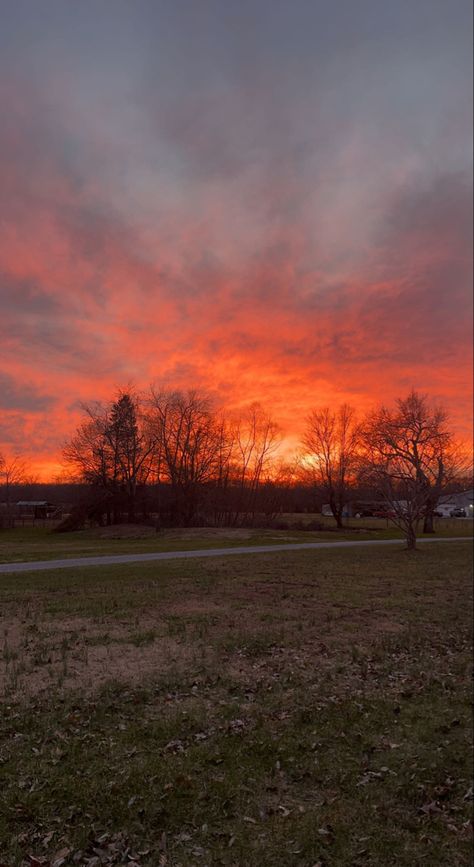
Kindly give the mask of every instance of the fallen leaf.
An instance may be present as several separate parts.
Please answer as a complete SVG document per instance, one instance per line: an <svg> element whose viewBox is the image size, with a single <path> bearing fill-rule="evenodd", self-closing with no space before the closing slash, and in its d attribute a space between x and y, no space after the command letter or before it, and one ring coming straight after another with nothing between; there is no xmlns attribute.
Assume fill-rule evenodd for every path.
<svg viewBox="0 0 474 867"><path fill-rule="evenodd" d="M64 847L53 855L52 862L52 867L63 867L71 851L68 847Z"/></svg>
<svg viewBox="0 0 474 867"><path fill-rule="evenodd" d="M439 806L436 801L432 801L423 805L419 811L429 815L442 812Z"/></svg>

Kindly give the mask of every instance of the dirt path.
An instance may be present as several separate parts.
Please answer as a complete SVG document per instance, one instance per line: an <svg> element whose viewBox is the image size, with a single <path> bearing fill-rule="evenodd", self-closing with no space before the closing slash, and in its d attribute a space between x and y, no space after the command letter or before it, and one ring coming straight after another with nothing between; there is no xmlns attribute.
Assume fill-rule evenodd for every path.
<svg viewBox="0 0 474 867"><path fill-rule="evenodd" d="M216 548L186 551L176 551L135 554L108 555L40 561L5 563L0 565L0 573L13 573L78 567L114 565L165 560L227 556L248 554L273 553L285 551L312 550L364 546L401 545L403 540L397 539L385 540L345 541L300 543L230 547ZM473 541L468 537L444 537L442 538L425 538L417 540L419 544L464 541Z"/></svg>

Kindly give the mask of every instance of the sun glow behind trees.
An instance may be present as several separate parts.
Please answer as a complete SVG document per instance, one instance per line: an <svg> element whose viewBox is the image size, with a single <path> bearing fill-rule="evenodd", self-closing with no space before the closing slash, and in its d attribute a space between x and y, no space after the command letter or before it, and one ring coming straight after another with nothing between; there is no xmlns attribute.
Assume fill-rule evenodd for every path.
<svg viewBox="0 0 474 867"><path fill-rule="evenodd" d="M468 466L454 440L445 411L431 404L427 396L412 391L405 399L399 399L393 410L383 406L361 417L346 403L336 409L316 408L308 415L299 451L284 461L279 453L283 439L281 430L259 404L252 404L238 416L216 408L210 397L201 391L169 391L152 387L147 393L120 390L110 403L83 407L86 418L64 448L64 460L74 476L97 492L91 515L106 515L107 522L136 519L137 491L153 484L163 491L164 500L154 507L172 523L188 525L210 522L230 526L254 521L257 513L273 514L281 508L272 492L298 483L316 487L325 496L338 527L342 527L345 507L363 486L388 507L394 523L403 529L409 546L414 547L418 524L423 518L425 532L433 532L433 511L446 486L465 476Z"/></svg>

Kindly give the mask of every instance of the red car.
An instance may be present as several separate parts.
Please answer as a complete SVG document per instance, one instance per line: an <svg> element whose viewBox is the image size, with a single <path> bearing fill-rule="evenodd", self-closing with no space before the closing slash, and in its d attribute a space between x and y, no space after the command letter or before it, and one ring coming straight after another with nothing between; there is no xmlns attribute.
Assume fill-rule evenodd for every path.
<svg viewBox="0 0 474 867"><path fill-rule="evenodd" d="M396 516L396 512L389 510L378 510L373 513L373 516L379 518L383 518L388 519L397 517Z"/></svg>

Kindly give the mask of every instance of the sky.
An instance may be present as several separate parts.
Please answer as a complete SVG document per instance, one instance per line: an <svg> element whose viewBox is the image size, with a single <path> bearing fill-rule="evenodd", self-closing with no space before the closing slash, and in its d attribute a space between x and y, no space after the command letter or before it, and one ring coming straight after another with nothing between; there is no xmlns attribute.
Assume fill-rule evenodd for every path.
<svg viewBox="0 0 474 867"><path fill-rule="evenodd" d="M259 400L283 428L287 448L296 444L310 408L348 402L363 412L382 401L388 404L414 387L448 407L456 433L469 437L471 418L472 350L472 253L471 0L165 0L41 0L0 0L0 452L25 455L44 480L57 472L63 444L81 420L81 403L108 399L123 385L205 388L218 404L233 410Z"/></svg>

